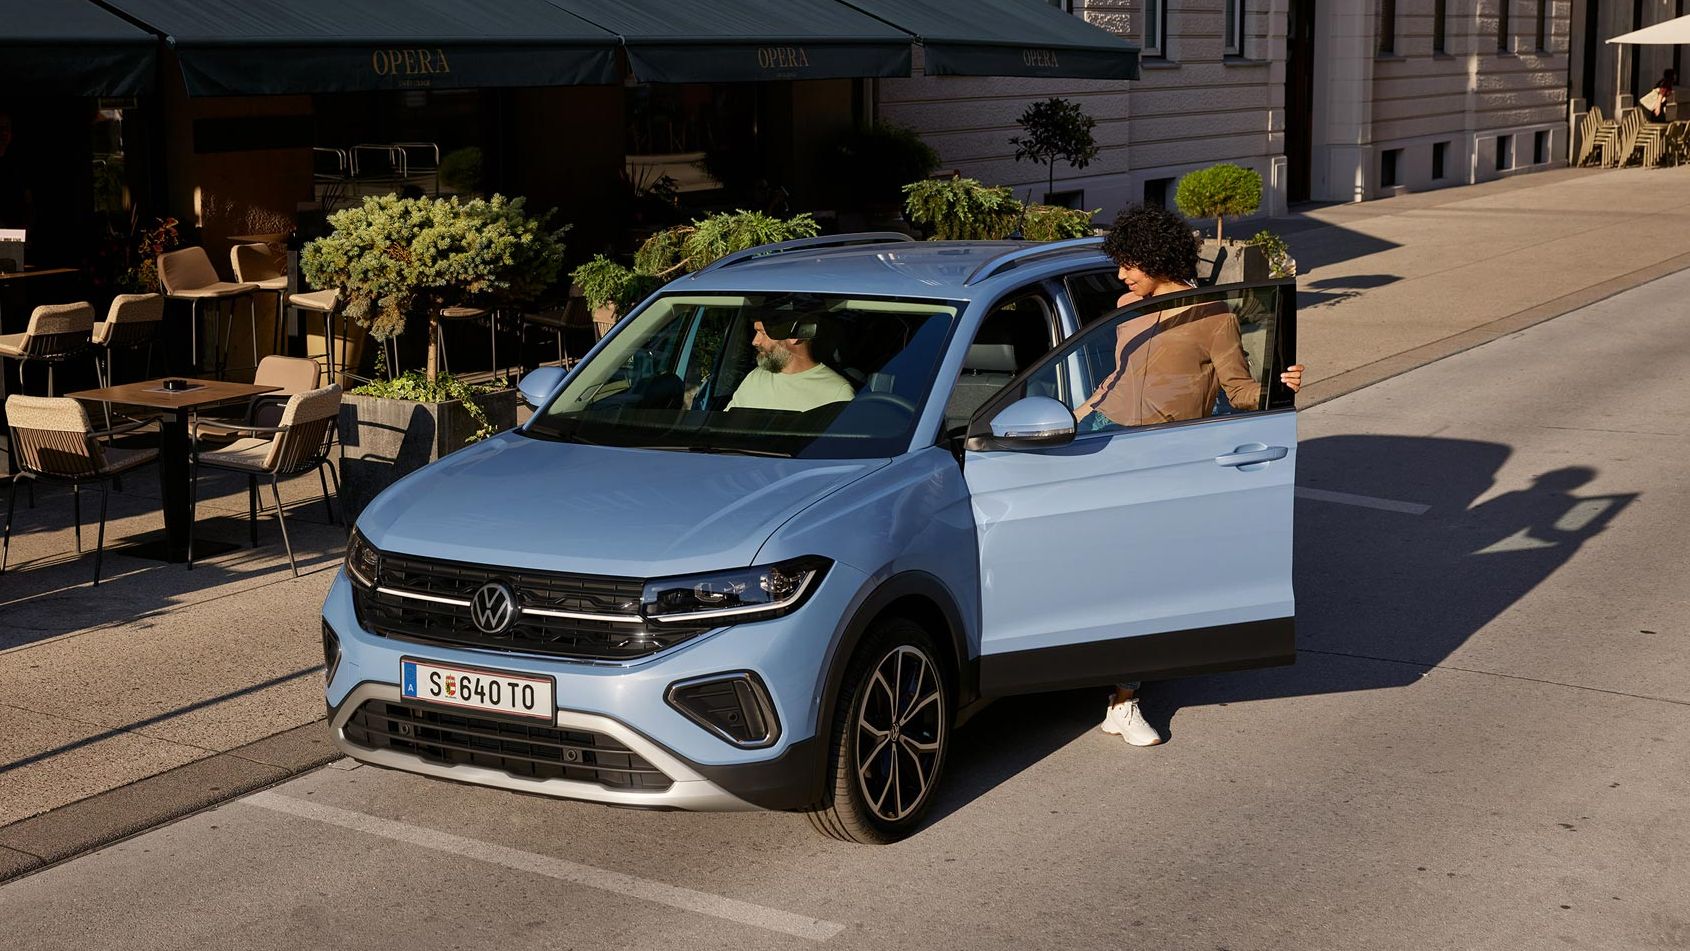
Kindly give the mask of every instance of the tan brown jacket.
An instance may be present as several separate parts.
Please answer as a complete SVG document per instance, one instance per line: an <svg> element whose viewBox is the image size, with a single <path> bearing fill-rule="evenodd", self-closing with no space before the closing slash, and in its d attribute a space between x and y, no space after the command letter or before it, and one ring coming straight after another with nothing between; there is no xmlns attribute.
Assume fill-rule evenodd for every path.
<svg viewBox="0 0 1690 951"><path fill-rule="evenodd" d="M1137 315L1119 324L1116 337L1116 371L1106 378L1087 402L1117 425L1137 426L1207 417L1219 391L1224 389L1232 406L1240 410L1260 409L1262 390L1247 364L1236 318L1224 303L1213 302Z"/></svg>

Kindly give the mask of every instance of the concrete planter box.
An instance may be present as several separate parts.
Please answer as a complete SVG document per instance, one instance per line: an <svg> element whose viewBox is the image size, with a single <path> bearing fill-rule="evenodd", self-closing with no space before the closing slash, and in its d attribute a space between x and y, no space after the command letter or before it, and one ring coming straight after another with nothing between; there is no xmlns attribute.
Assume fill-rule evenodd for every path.
<svg viewBox="0 0 1690 951"><path fill-rule="evenodd" d="M1212 239L1205 239L1202 244L1198 269L1200 281L1218 284L1265 281L1270 279L1270 267L1266 254L1258 247L1237 241L1216 242ZM1225 255L1221 259L1219 274L1215 273L1215 265L1224 244Z"/></svg>
<svg viewBox="0 0 1690 951"><path fill-rule="evenodd" d="M466 440L480 427L460 401L429 403L352 394L343 395L338 423L343 455L340 467L341 505L353 520L378 493L405 475L468 444ZM475 397L496 430L504 431L515 426L518 392L512 388Z"/></svg>

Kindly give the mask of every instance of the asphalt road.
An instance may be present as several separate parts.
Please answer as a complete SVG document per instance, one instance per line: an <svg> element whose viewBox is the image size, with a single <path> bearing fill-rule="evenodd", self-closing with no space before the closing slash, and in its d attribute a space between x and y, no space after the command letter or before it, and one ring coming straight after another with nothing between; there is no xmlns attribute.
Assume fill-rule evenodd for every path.
<svg viewBox="0 0 1690 951"><path fill-rule="evenodd" d="M893 848L851 847L821 840L794 816L656 814L545 800L341 764L0 887L0 947L473 949L1150 947L1175 949L1690 948L1690 585L1684 580L1690 525L1690 272L1683 273L1314 408L1301 417L1297 560L1300 653L1295 667L1150 685L1144 702L1171 742L1146 751L1095 731L1103 701L1092 691L999 702L958 734L946 792L928 829Z"/></svg>

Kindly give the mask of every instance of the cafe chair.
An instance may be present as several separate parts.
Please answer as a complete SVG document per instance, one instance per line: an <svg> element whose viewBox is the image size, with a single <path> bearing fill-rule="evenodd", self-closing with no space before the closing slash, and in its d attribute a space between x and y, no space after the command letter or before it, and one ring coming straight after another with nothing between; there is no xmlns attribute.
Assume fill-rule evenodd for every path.
<svg viewBox="0 0 1690 951"><path fill-rule="evenodd" d="M105 320L93 324L91 343L94 349L95 369L99 385L103 388L113 386L113 361L117 351L147 349L144 378L150 377L153 348L159 337L164 315L164 298L157 294L125 294L114 297ZM103 404L107 428L111 426L110 403Z"/></svg>
<svg viewBox="0 0 1690 951"><path fill-rule="evenodd" d="M189 247L159 255L157 262L159 278L168 299L189 302L191 307L190 342L193 353L193 365L199 366L201 358L198 334L202 306L213 305L226 315L225 324L232 331L235 302L246 299L252 322L253 358L255 367L258 362L256 308L253 303L253 296L259 289L256 284L223 282L202 247ZM226 367L228 343L220 324L214 320L212 341L216 375L221 381Z"/></svg>
<svg viewBox="0 0 1690 951"><path fill-rule="evenodd" d="M76 551L82 553L81 534L80 486L98 481L101 491L93 585L99 584L103 557L103 541L111 483L121 474L157 460L157 448L123 449L107 445L103 440L139 429L151 421L140 421L96 432L84 407L76 399L11 395L5 403L17 471L12 477L3 536L0 540L0 573L5 572L18 486L21 481L71 485L73 493Z"/></svg>
<svg viewBox="0 0 1690 951"><path fill-rule="evenodd" d="M237 282L255 284L261 293L273 296L275 302L272 353L284 353L282 342L285 330L284 304L287 296L288 280L269 245L254 243L233 246L230 252L231 266Z"/></svg>
<svg viewBox="0 0 1690 951"><path fill-rule="evenodd" d="M238 420L203 419L195 424L191 431L195 439L222 437L226 442L233 438L225 426L235 425L272 427L278 425L285 406L290 397L317 389L321 381L321 369L314 359L271 355L261 359L253 380L255 385L279 387L275 391L252 397Z"/></svg>
<svg viewBox="0 0 1690 951"><path fill-rule="evenodd" d="M275 426L225 424L206 421L199 423L201 431L228 431L240 437L231 444L213 449L196 448L191 459L190 521L187 566L193 569L193 513L197 503L199 473L202 467L242 473L248 477L249 519L252 546L257 547L258 478L269 477L277 518L294 577L300 575L287 533L278 481L316 470L322 483L324 504L331 524L336 524L329 491L329 480L333 480L338 495L338 478L328 459L331 434L338 416L342 389L332 384L289 397Z"/></svg>
<svg viewBox="0 0 1690 951"><path fill-rule="evenodd" d="M94 325L94 309L86 302L39 306L34 309L24 333L0 336L0 368L5 360L18 360L18 380L22 388L24 364L31 361L44 362L48 369L48 396L54 396L56 391L55 367L71 357L80 355L89 349ZM0 395L4 395L3 372L0 372Z"/></svg>

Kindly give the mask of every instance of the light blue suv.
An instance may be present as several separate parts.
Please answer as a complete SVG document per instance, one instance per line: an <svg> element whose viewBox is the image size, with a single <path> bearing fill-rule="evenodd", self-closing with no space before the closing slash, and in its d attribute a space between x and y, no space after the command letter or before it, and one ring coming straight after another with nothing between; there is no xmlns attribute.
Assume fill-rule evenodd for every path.
<svg viewBox="0 0 1690 951"><path fill-rule="evenodd" d="M459 451L388 488L362 514L322 611L328 706L336 743L359 761L469 783L632 807L803 810L824 834L885 843L911 833L934 798L954 728L987 700L1010 694L1289 663L1294 653L1291 547L1296 425L1291 392L1277 381L1295 355L1292 281L1206 287L1117 309L1122 287L1099 242L917 242L875 233L790 242L729 256L662 289L627 316L568 374L550 367L526 375L521 392L536 412L524 426ZM1222 313L1251 379L1244 388L1192 392L1197 371L1178 373L1177 315ZM807 353L838 397L817 405L772 406L744 397L763 340ZM1074 409L1108 389L1146 414L1125 425L1099 412L1076 423ZM1199 419L1157 409L1184 386L1177 402L1203 401Z"/></svg>

